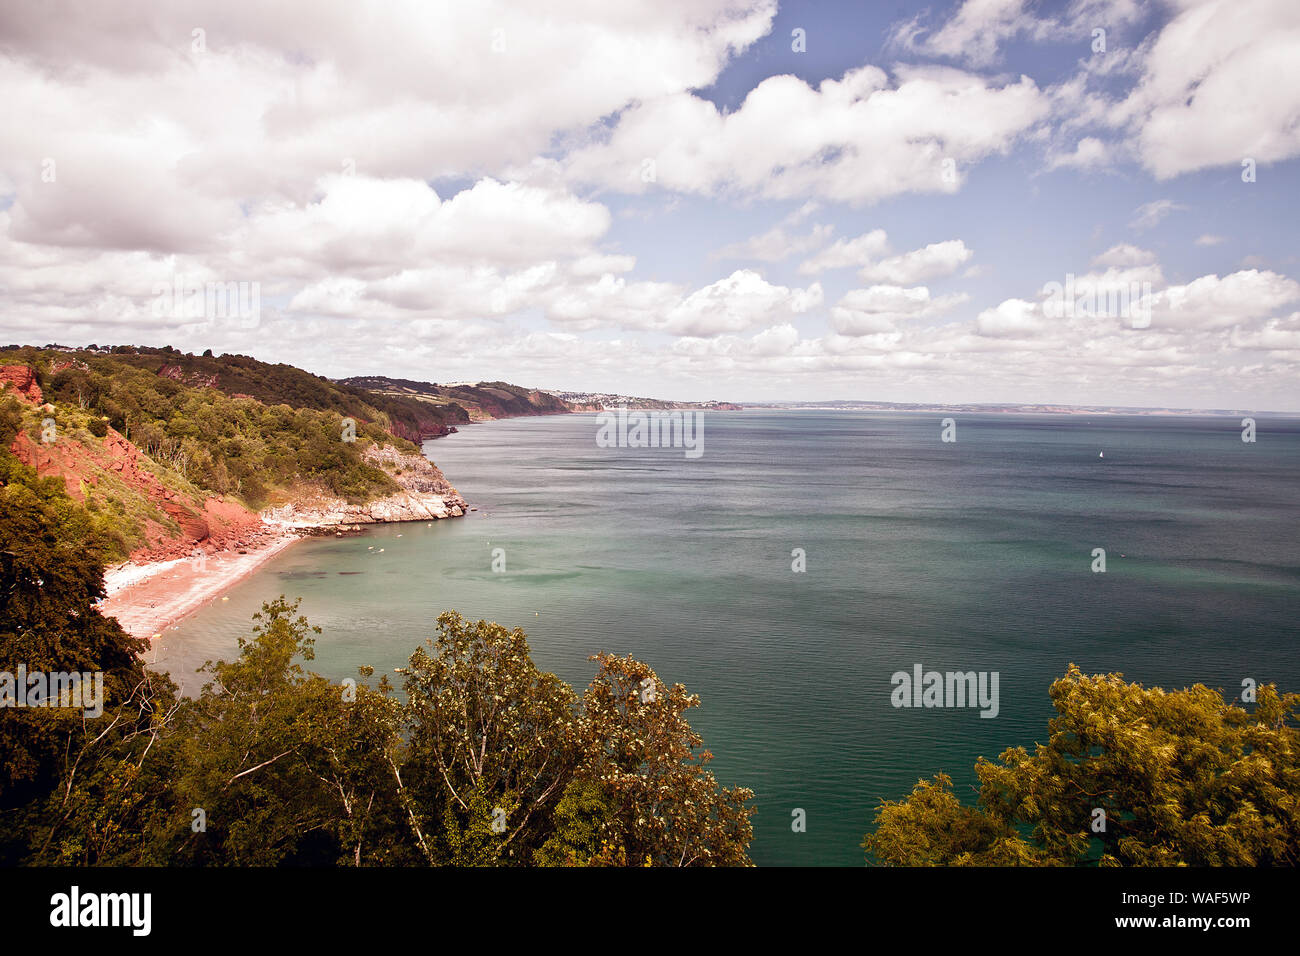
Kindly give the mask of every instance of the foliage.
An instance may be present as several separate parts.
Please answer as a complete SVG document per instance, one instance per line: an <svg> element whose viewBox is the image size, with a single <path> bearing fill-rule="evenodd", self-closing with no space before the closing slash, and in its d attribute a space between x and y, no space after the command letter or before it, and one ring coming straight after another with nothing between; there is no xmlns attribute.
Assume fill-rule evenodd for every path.
<svg viewBox="0 0 1300 956"><path fill-rule="evenodd" d="M598 783L612 813L602 836L632 862L646 861L657 866L748 865L747 848L752 839L751 808L746 805L754 793L744 788L722 788L705 766L712 758L683 715L686 710L699 705L699 697L688 694L680 683L667 688L649 666L632 658L601 654L594 657L600 667L585 695L579 733L583 741L584 775Z"/></svg>
<svg viewBox="0 0 1300 956"><path fill-rule="evenodd" d="M418 647L405 672L410 736L409 775L411 795L442 824L444 839L431 839L428 846L429 861L489 865L507 856L526 862L547 837L551 814L578 764L574 691L555 675L539 671L531 659L524 631L482 621L470 625L452 611L439 616L435 656Z"/></svg>
<svg viewBox="0 0 1300 956"><path fill-rule="evenodd" d="M951 793L951 780L942 774L932 783L921 781L905 801L884 801L876 817L877 829L863 841L869 855L891 865L961 865L1294 866L1300 863L1300 694L1280 695L1272 684L1260 687L1253 712L1224 700L1221 694L1200 685L1173 692L1126 683L1119 674L1085 676L1072 664L1064 677L1052 685L1051 696L1057 715L1049 723L1049 743L1037 745L1032 756L1023 746L1006 750L996 762L981 758L976 767L981 786L977 808L963 807Z"/></svg>
<svg viewBox="0 0 1300 956"><path fill-rule="evenodd" d="M440 617L437 640L414 652L405 673L407 701L395 700L385 679L370 688L368 667L353 687L332 684L302 666L313 659L315 629L283 597L264 605L236 660L205 664L210 680L195 698L177 700L169 681L147 674L115 714L90 722L69 748L73 762L50 757L51 785L6 823L8 844L25 862L89 865L623 865L744 864L749 837L747 791L724 791L698 766L707 756L679 713L689 699L681 689L656 720L645 767L623 759L613 775L609 756L624 751L627 735L610 727L608 709L590 711L567 684L532 664L524 632L483 621L468 623L452 611ZM653 674L639 662L616 659L639 673ZM654 832L663 835L663 848L650 846Z"/></svg>
<svg viewBox="0 0 1300 956"><path fill-rule="evenodd" d="M95 736L125 733L149 722L138 709L142 693L168 695L170 682L163 677L150 681L138 658L144 644L124 633L115 619L102 616L95 605L104 596L103 562L112 545L96 528L89 515L67 496L60 479L41 479L7 450L21 420L12 398L0 404L0 671L14 676L21 665L28 672L103 673L104 715L95 721L84 720L82 710L64 707L4 708L0 717L0 812L8 823L0 834L0 860L11 860L30 836L21 820L26 810L60 785L73 781L84 769L81 747ZM55 812L66 812L66 802L60 802Z"/></svg>

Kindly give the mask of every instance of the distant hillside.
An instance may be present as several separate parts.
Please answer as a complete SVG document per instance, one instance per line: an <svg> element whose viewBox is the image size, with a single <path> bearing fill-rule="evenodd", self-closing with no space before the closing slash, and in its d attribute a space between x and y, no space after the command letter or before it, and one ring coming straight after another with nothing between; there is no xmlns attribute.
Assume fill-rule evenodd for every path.
<svg viewBox="0 0 1300 956"><path fill-rule="evenodd" d="M573 405L552 393L528 389L502 382L484 382L471 385L463 384L445 385L379 376L359 376L340 380L339 385L391 400L416 401L435 408L457 407L468 412L468 421L485 421L503 418L540 415L563 414L587 409Z"/></svg>
<svg viewBox="0 0 1300 956"><path fill-rule="evenodd" d="M700 402L691 402L657 399L625 395L614 393L599 393L558 391L553 393L571 405L594 409L625 407L631 409L654 410L658 409L673 410L710 410L715 411L742 410L744 406L729 402L713 400Z"/></svg>
<svg viewBox="0 0 1300 956"><path fill-rule="evenodd" d="M433 404L454 403L468 409L471 422L511 417L597 411L607 408L732 410L740 410L743 406L721 401L685 402L629 396L612 393L567 392L524 388L501 382L460 383L444 385L378 376L344 378L340 383L392 398L413 398Z"/></svg>

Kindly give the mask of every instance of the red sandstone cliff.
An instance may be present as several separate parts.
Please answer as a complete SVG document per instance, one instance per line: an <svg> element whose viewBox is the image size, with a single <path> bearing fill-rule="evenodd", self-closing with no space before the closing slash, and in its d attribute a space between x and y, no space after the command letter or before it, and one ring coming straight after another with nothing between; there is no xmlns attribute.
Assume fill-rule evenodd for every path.
<svg viewBox="0 0 1300 956"><path fill-rule="evenodd" d="M2 365L0 369L0 395L7 394L14 394L22 400L34 404L40 404L43 400L43 396L32 369L24 365Z"/></svg>

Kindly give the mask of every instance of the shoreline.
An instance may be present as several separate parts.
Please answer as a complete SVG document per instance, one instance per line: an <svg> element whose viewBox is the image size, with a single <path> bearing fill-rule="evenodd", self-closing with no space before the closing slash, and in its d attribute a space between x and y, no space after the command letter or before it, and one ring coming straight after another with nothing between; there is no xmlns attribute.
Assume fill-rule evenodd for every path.
<svg viewBox="0 0 1300 956"><path fill-rule="evenodd" d="M187 558L141 563L129 561L105 571L106 598L97 606L102 614L116 618L125 631L135 637L154 639L250 575L266 562L306 535L268 526L265 538L239 551L223 551L203 556L201 565Z"/></svg>
<svg viewBox="0 0 1300 956"><path fill-rule="evenodd" d="M466 502L423 453L407 454L388 446L366 449L362 459L396 477L399 491L359 505L321 495L289 502L256 515L233 537L191 543L191 554L179 554L177 545L153 557L126 561L104 572L106 598L97 606L102 614L114 617L131 636L154 639L217 598L300 538L332 533L338 536L356 531L363 525L418 521L430 522L466 514Z"/></svg>

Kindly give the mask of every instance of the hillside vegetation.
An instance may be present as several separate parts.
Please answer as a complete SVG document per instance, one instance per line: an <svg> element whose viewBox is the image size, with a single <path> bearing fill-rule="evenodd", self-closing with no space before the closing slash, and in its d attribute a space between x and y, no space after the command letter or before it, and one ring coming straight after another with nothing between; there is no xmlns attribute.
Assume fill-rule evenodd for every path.
<svg viewBox="0 0 1300 956"><path fill-rule="evenodd" d="M468 413L467 421L481 421L512 417L568 413L579 409L556 395L546 392L528 389L502 382L481 382L474 385L445 385L379 376L362 376L342 380L340 384L359 389L383 399L394 400L412 400L437 408L458 408Z"/></svg>
<svg viewBox="0 0 1300 956"><path fill-rule="evenodd" d="M419 449L395 433L394 417L404 413L409 427L421 418L396 403L376 400L289 366L264 364L244 356L186 356L171 349L118 351L106 354L21 348L0 351L0 365L18 365L31 370L43 398L40 405L21 397L13 387L0 394L5 416L16 428L10 443L38 473L63 476L69 494L85 508L95 526L107 536L113 556L123 557L145 544L151 530L180 533L177 522L200 521L207 498L219 495L253 511L291 499L304 489L359 503L398 491L392 477L362 458L366 447L387 444L410 454Z"/></svg>

